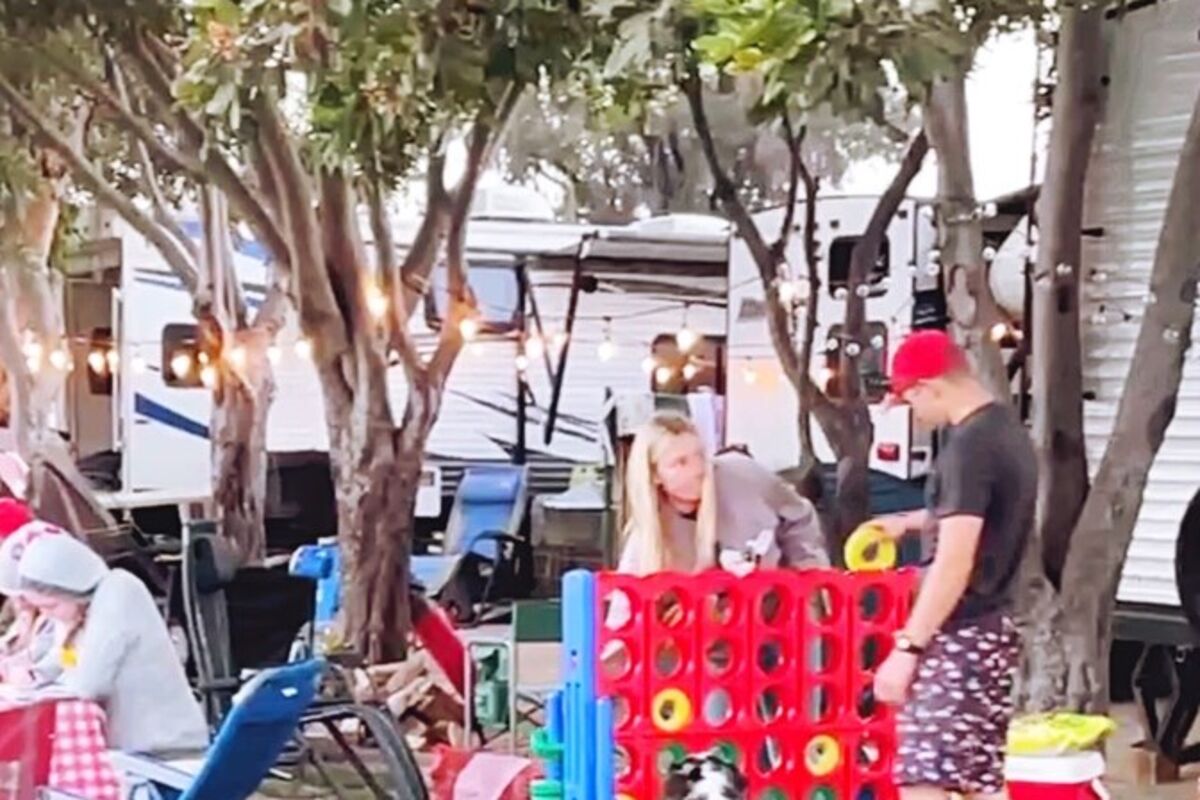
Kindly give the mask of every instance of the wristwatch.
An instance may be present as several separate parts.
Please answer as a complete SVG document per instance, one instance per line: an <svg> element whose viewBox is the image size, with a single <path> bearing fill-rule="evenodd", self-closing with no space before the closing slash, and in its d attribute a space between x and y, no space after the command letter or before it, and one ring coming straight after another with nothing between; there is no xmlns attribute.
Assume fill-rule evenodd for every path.
<svg viewBox="0 0 1200 800"><path fill-rule="evenodd" d="M900 632L895 635L895 649L900 652L918 656L922 655L926 652L926 648L917 644L904 632Z"/></svg>

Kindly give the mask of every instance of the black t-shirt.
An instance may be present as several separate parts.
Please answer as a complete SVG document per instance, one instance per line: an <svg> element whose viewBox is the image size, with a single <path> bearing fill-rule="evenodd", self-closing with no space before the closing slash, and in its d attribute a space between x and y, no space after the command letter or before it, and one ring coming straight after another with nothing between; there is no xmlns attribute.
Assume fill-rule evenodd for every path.
<svg viewBox="0 0 1200 800"><path fill-rule="evenodd" d="M938 520L954 516L973 516L984 520L970 585L948 622L960 624L1012 608L1019 567L1034 523L1037 473L1036 458L1029 435L1011 408L991 403L975 411L958 424L945 430L939 455L926 487L926 501L931 520L925 539L936 547Z"/></svg>

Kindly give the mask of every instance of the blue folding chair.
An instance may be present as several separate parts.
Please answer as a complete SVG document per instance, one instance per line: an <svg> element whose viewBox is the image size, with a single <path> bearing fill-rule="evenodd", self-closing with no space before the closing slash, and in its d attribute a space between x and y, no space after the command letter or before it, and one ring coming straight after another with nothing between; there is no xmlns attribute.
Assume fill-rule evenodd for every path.
<svg viewBox="0 0 1200 800"><path fill-rule="evenodd" d="M244 800L254 793L275 765L280 755L295 733L305 710L312 704L324 666L323 661L312 660L262 671L248 683L221 728L213 744L200 761L158 759L150 755L112 753L114 765L125 776L131 787L131 797L160 800ZM45 800L88 800L54 790L45 790L42 795Z"/></svg>
<svg viewBox="0 0 1200 800"><path fill-rule="evenodd" d="M411 571L415 582L431 597L436 597L460 623L474 619L476 606L525 595L533 586L532 548L528 538L520 536L526 513L528 494L528 468L523 465L485 465L466 468L457 491L439 553L412 556Z"/></svg>

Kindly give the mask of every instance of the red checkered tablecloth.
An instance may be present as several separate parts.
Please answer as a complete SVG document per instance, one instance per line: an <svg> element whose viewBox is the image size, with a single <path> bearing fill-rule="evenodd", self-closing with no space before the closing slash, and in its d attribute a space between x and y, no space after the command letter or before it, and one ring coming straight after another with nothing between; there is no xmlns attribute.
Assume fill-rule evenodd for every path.
<svg viewBox="0 0 1200 800"><path fill-rule="evenodd" d="M30 795L29 786L44 785L89 800L120 800L122 793L120 780L109 758L105 731L106 717L100 706L90 701L60 699L19 706L0 707L0 731L21 731L20 735L0 736L0 761L7 765L8 782L0 784L0 800L23 800Z"/></svg>

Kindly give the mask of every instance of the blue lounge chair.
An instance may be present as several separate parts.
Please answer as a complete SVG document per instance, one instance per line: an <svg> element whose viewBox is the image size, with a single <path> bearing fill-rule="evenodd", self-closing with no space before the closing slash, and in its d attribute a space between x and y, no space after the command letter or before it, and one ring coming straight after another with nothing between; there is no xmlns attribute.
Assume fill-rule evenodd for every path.
<svg viewBox="0 0 1200 800"><path fill-rule="evenodd" d="M324 665L321 661L311 660L263 671L248 683L222 726L212 746L201 760L161 760L150 756L113 753L114 764L133 788L130 796L170 800L244 800L254 793L275 765L282 751L295 734L303 713L313 702ZM86 800L49 789L42 794L48 800Z"/></svg>
<svg viewBox="0 0 1200 800"><path fill-rule="evenodd" d="M440 543L442 553L412 556L411 572L415 582L431 597L436 597L461 623L474 619L476 606L523 595L532 587L532 550L529 540L520 534L527 510L528 486L528 468L521 465L486 465L467 468L459 485L444 535Z"/></svg>

